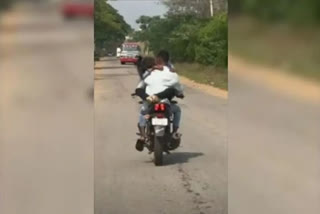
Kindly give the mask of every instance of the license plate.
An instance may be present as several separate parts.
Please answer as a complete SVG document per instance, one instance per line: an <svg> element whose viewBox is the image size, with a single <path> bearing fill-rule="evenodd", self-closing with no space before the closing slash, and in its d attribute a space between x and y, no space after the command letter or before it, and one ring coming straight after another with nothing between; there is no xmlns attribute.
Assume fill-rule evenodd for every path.
<svg viewBox="0 0 320 214"><path fill-rule="evenodd" d="M166 118L153 118L152 121L152 125L167 126L168 124L168 119Z"/></svg>

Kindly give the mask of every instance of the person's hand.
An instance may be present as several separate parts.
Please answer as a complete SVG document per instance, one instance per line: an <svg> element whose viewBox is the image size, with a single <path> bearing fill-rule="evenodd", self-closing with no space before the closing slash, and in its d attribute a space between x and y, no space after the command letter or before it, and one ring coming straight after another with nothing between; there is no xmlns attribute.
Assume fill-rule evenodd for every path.
<svg viewBox="0 0 320 214"><path fill-rule="evenodd" d="M160 101L160 100L156 95L152 95L146 98L146 100L150 103L156 103Z"/></svg>

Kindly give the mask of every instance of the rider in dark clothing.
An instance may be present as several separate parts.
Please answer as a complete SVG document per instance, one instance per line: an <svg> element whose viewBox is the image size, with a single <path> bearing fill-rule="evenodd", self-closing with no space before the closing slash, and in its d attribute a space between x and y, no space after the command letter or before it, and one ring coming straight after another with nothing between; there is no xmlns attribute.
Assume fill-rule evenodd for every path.
<svg viewBox="0 0 320 214"><path fill-rule="evenodd" d="M139 96L143 101L147 101L150 96L146 93L146 89L144 79L148 77L154 69L157 70L163 70L165 65L169 68L172 73L173 66L169 62L169 56L166 51L160 52L157 57L162 59L163 64L159 63L156 65L154 58L150 57L144 57L141 61L137 63L138 67L138 71L141 79L141 81L135 91L135 95ZM152 95L159 100L166 99L172 100L176 96L182 98L184 97L182 93L181 94L182 88L181 88L170 87L159 93ZM179 106L172 104L171 106L173 110L174 118L173 134L179 137L182 135L177 132L178 131L181 115L181 110ZM145 132L144 125L145 127L144 117L140 115L139 123L139 127L141 138L137 142L138 148L144 148L140 145L143 144L145 139Z"/></svg>

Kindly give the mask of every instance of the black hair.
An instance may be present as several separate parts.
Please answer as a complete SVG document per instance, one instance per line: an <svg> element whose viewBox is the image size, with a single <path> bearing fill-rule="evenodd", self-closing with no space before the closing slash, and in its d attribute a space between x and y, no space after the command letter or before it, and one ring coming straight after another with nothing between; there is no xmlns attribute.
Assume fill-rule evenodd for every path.
<svg viewBox="0 0 320 214"><path fill-rule="evenodd" d="M162 50L158 52L157 57L162 59L166 64L169 62L170 57L169 52L165 50Z"/></svg>
<svg viewBox="0 0 320 214"><path fill-rule="evenodd" d="M148 57L140 57L138 58L137 67L138 72L141 79L142 79L143 75L144 75L145 71L151 68L155 65L155 59L152 57L146 56Z"/></svg>

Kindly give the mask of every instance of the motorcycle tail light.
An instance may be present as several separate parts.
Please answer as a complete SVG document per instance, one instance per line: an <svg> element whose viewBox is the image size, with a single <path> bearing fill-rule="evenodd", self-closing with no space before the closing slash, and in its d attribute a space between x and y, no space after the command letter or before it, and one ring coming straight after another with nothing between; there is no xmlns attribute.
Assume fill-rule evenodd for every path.
<svg viewBox="0 0 320 214"><path fill-rule="evenodd" d="M154 109L156 111L165 111L166 109L166 108L165 104L161 103L162 104L155 104Z"/></svg>
<svg viewBox="0 0 320 214"><path fill-rule="evenodd" d="M165 106L166 108L165 104L161 103L160 106L161 111L165 111Z"/></svg>
<svg viewBox="0 0 320 214"><path fill-rule="evenodd" d="M156 111L158 111L160 107L160 104L155 104L154 109Z"/></svg>

